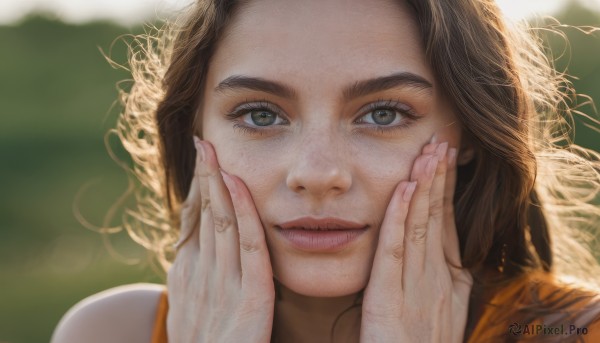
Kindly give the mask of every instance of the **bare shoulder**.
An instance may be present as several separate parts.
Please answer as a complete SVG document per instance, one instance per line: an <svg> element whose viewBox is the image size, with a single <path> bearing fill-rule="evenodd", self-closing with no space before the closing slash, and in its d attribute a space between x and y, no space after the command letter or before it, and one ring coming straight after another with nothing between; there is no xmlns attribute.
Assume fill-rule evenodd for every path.
<svg viewBox="0 0 600 343"><path fill-rule="evenodd" d="M165 290L165 285L139 283L116 287L93 295L81 301L72 307L62 318L54 332L51 343L70 343L78 342L99 343L111 342L118 343L122 342L133 343L141 342L145 343L150 342L156 313L161 293Z"/></svg>

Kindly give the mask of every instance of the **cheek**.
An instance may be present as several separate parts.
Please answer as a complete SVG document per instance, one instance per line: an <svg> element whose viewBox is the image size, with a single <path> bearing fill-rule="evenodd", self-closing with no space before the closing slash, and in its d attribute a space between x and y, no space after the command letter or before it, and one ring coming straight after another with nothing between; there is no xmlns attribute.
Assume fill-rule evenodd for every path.
<svg viewBox="0 0 600 343"><path fill-rule="evenodd" d="M266 197L275 191L278 182L281 182L281 172L282 168L278 163L279 159L271 153L267 153L250 145L241 144L233 140L217 140L211 140L215 149L220 167L229 174L237 176L242 180L252 196L255 202L257 209L262 209L261 205Z"/></svg>
<svg viewBox="0 0 600 343"><path fill-rule="evenodd" d="M420 147L411 145L408 143L403 146L397 146L389 151L382 149L363 154L357 161L354 171L353 184L355 188L353 195L360 204L362 209L367 211L375 227L379 227L383 221L394 191L399 183L404 180L409 180L414 161L420 152ZM377 239L374 237L373 245L371 247L371 251L375 251Z"/></svg>
<svg viewBox="0 0 600 343"><path fill-rule="evenodd" d="M249 187L259 181L268 179L269 171L273 169L268 165L273 163L273 158L264 157L261 153L244 146L231 141L212 141L219 161L219 164L222 169L231 174L240 177Z"/></svg>
<svg viewBox="0 0 600 343"><path fill-rule="evenodd" d="M408 179L414 162L417 157L421 152L421 147L420 143L413 140L407 140L399 144L377 144L372 146L364 145L356 149L355 159L354 163L357 177L367 183L382 183L387 184L391 183L396 184L400 181Z"/></svg>

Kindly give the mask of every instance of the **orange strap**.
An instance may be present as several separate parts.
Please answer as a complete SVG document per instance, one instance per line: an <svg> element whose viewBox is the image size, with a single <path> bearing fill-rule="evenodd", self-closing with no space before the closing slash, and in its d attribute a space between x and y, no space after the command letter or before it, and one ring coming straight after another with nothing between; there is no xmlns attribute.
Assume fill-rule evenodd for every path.
<svg viewBox="0 0 600 343"><path fill-rule="evenodd" d="M166 323L168 310L168 300L167 291L166 289L161 293L156 314L151 343L168 343Z"/></svg>

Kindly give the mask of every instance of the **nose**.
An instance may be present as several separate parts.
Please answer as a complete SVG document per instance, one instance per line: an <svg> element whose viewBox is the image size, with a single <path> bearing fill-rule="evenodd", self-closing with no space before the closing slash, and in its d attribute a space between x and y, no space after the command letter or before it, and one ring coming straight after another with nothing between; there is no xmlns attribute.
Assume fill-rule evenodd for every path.
<svg viewBox="0 0 600 343"><path fill-rule="evenodd" d="M352 178L348 162L347 153L343 147L348 146L337 140L331 132L313 132L299 141L292 158L286 181L287 187L294 192L304 196L313 198L313 200L321 200L327 197L334 197L348 191L352 184Z"/></svg>

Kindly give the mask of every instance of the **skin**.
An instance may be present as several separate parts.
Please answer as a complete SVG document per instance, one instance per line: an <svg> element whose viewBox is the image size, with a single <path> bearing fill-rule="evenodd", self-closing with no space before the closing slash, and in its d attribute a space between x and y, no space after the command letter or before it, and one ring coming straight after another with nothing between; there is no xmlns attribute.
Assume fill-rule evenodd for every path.
<svg viewBox="0 0 600 343"><path fill-rule="evenodd" d="M454 117L435 84L431 69L426 63L415 25L407 12L388 1L376 6L366 1L343 2L291 1L276 5L271 1L253 1L236 19L215 53L209 68L202 111L203 139L214 145L222 169L241 178L249 189L263 224L276 277L294 292L314 297L327 297L353 294L364 288L367 282L376 247L378 232L393 191L398 182L409 178L411 167L423 147L436 131L442 131L439 138L454 147L459 145L460 131ZM287 248L272 230L274 225L305 215L321 216L325 214L367 224L373 228L359 243L343 253L309 256ZM352 130L361 126L351 123L359 117L361 107L381 99L390 100L400 99L424 116L408 129L382 135L365 129L353 134ZM289 126L270 127L270 132L262 136L247 134L233 128L233 123L223 116L240 103L254 98L259 102L262 98L280 107L291 122ZM391 74L408 70L434 83L434 89L426 91L405 87L377 93L348 102L340 102L342 88L357 81ZM215 92L214 88L227 77L238 74L254 76L287 84L298 93L298 101L289 100L261 92L247 90ZM375 17L378 25L371 25Z"/></svg>
<svg viewBox="0 0 600 343"><path fill-rule="evenodd" d="M255 0L241 10L221 42L209 68L197 132L204 140L195 137L197 158L190 192L182 207L181 239L177 256L168 274L169 308L167 322L169 342L270 342L274 324L277 342L327 342L335 318L352 304L358 291L364 290L364 300L353 317L337 322L336 339L345 342L463 342L472 277L460 267L460 256L452 203L456 179L456 165L469 162L474 151L462 136L456 117L427 65L414 23L407 9L393 2L346 0L319 1ZM153 334L155 315L164 286L135 284L106 291L82 301L66 314L53 335L52 342L148 342ZM340 253L307 253L290 248L277 235L273 225L305 215L341 217L370 225L369 231ZM389 105L393 99L412 109L422 119L411 121L399 113L407 128L379 133L366 127L364 106L381 100ZM277 109L272 111L285 119L258 134L233 129L233 125L250 124L248 115L232 120L224 119L238 104L259 99ZM431 87L400 86L344 100L341 95L346 87L369 78L385 76L400 72L411 72L430 83ZM232 75L248 75L286 84L297 96L286 97L255 90L214 90L222 81ZM275 301L274 277L282 284L282 301Z"/></svg>
<svg viewBox="0 0 600 343"><path fill-rule="evenodd" d="M196 175L182 214L184 238L192 235L190 243L184 244L169 275L169 332L186 341L209 332L227 332L227 339L255 337L256 341L269 341L274 304L277 308L275 324L285 341L327 341L335 318L353 303L357 292L365 290L360 326L340 322L340 334L349 341L392 342L403 336L408 341L441 341L443 336L461 342L465 323L471 280L468 273L448 266L447 261L461 265L452 208L457 150L461 145L461 128L427 64L417 29L408 9L391 1L368 2L364 1L284 1L254 0L238 12L211 59L199 113L203 140L195 142L199 153ZM291 248L276 232L275 225L304 216L337 217L369 225L368 231L342 251L334 253L308 253ZM343 90L357 81L409 72L427 81L432 87L402 85L343 100ZM251 76L284 84L296 94L292 97L248 88L219 89L219 83L233 75ZM377 103L376 110L397 101L401 109L382 112L395 118L393 124L377 125L367 104ZM268 104L268 108L255 111L277 119L266 126L257 126L248 109L238 110L243 103ZM274 302L272 276L282 284L282 302ZM460 164L469 159L469 147L458 150ZM198 305L195 310L185 306L191 299L198 304L211 303L213 307ZM195 332L185 331L186 318L193 318L188 327L199 327ZM398 128L378 133L376 126L394 126ZM224 308L236 313L217 319ZM257 132L241 131L236 125L254 128ZM233 120L224 114L234 112L243 114ZM407 108L420 119L409 119Z"/></svg>

